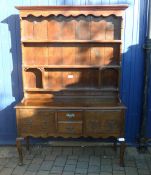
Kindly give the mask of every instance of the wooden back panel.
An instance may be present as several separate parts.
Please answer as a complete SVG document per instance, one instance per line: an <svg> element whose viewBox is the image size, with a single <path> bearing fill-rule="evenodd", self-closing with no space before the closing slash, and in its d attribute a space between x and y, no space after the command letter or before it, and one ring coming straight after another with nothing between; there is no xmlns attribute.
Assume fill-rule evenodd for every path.
<svg viewBox="0 0 151 175"><path fill-rule="evenodd" d="M34 96L34 93L36 98L38 93L40 95L44 92L51 95L53 91L58 93L67 90L76 90L76 94L81 89L90 92L90 89L94 89L94 95L98 96L98 92L103 93L103 91L117 91L119 84L120 69L121 45L122 12L128 6L120 5L122 6L114 6L66 7L19 7L21 16L21 35L23 59L23 80L25 96L29 98Z"/></svg>
<svg viewBox="0 0 151 175"><path fill-rule="evenodd" d="M119 65L120 63L120 44L115 43L111 44L110 43L106 44L77 44L70 44L66 43L62 44L49 44L43 43L45 44L39 43L34 44L28 43L29 44L25 43L23 47L24 47L24 59L23 61L25 65L54 65L95 65L100 66L115 65Z"/></svg>
<svg viewBox="0 0 151 175"><path fill-rule="evenodd" d="M113 15L105 17L101 17L87 16L81 15L77 17L65 17L61 15L60 16L38 17L30 16L23 18L22 23L22 40L53 40L73 40L77 39L78 40L120 40L121 38L121 30L120 32L122 18L121 17L117 17Z"/></svg>

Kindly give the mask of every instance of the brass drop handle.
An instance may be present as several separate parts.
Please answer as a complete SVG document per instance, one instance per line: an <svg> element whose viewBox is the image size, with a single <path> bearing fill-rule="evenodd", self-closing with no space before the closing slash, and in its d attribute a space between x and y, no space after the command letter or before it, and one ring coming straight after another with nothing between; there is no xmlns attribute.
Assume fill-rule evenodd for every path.
<svg viewBox="0 0 151 175"><path fill-rule="evenodd" d="M66 117L70 118L70 119L75 117L75 114L73 113L68 113L67 112Z"/></svg>

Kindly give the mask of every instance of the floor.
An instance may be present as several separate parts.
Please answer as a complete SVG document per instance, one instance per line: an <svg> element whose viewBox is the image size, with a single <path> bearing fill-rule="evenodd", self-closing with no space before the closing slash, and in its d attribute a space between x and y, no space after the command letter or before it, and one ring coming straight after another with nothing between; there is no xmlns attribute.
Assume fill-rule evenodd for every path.
<svg viewBox="0 0 151 175"><path fill-rule="evenodd" d="M111 146L88 146L90 147L84 146L59 146L37 145L32 145L29 152L27 152L24 147L24 166L18 166L18 157L15 147L0 147L0 175L151 175L151 148L149 148L147 153L143 154L139 154L136 149L137 148L131 147L126 147L125 163L125 167L119 167L119 148L116 153Z"/></svg>

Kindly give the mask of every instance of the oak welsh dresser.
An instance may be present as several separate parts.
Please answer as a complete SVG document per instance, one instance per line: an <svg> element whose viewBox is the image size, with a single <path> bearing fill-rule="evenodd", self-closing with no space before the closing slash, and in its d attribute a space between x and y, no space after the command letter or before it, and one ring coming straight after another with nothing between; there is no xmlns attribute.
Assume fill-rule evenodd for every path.
<svg viewBox="0 0 151 175"><path fill-rule="evenodd" d="M23 89L24 91L24 98L16 107L16 115L18 135L16 142L19 155L20 165L23 161L21 141L23 137L27 142L27 147L29 150L29 137L39 138L40 137L44 138L51 137L76 138L82 137L103 138L107 138L111 137L115 140L114 145L116 145L116 139L120 144L120 165L124 164L124 157L125 141L124 137L125 113L126 108L122 103L119 96L119 85L120 73L121 51L122 43L121 39L122 31L122 18L124 11L128 6L126 5L108 5L103 6L23 6L15 7L20 11L21 31L22 63Z"/></svg>

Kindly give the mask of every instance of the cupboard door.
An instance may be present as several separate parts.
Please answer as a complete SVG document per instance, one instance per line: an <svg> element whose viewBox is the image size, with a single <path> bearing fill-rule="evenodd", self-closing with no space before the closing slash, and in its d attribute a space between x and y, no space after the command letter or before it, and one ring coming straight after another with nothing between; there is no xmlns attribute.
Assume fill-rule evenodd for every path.
<svg viewBox="0 0 151 175"><path fill-rule="evenodd" d="M36 137L43 136L48 136L50 134L55 132L55 116L53 111L46 110L32 109L21 109L19 112L19 122L18 124L20 128L21 136L29 135L34 136L38 136Z"/></svg>
<svg viewBox="0 0 151 175"><path fill-rule="evenodd" d="M124 114L122 110L95 110L93 111L85 111L84 118L85 116L85 134L91 136L95 136L95 134L98 135L102 136L104 133L104 135L108 135L113 136L118 134L118 135L122 134L123 130L124 120Z"/></svg>

